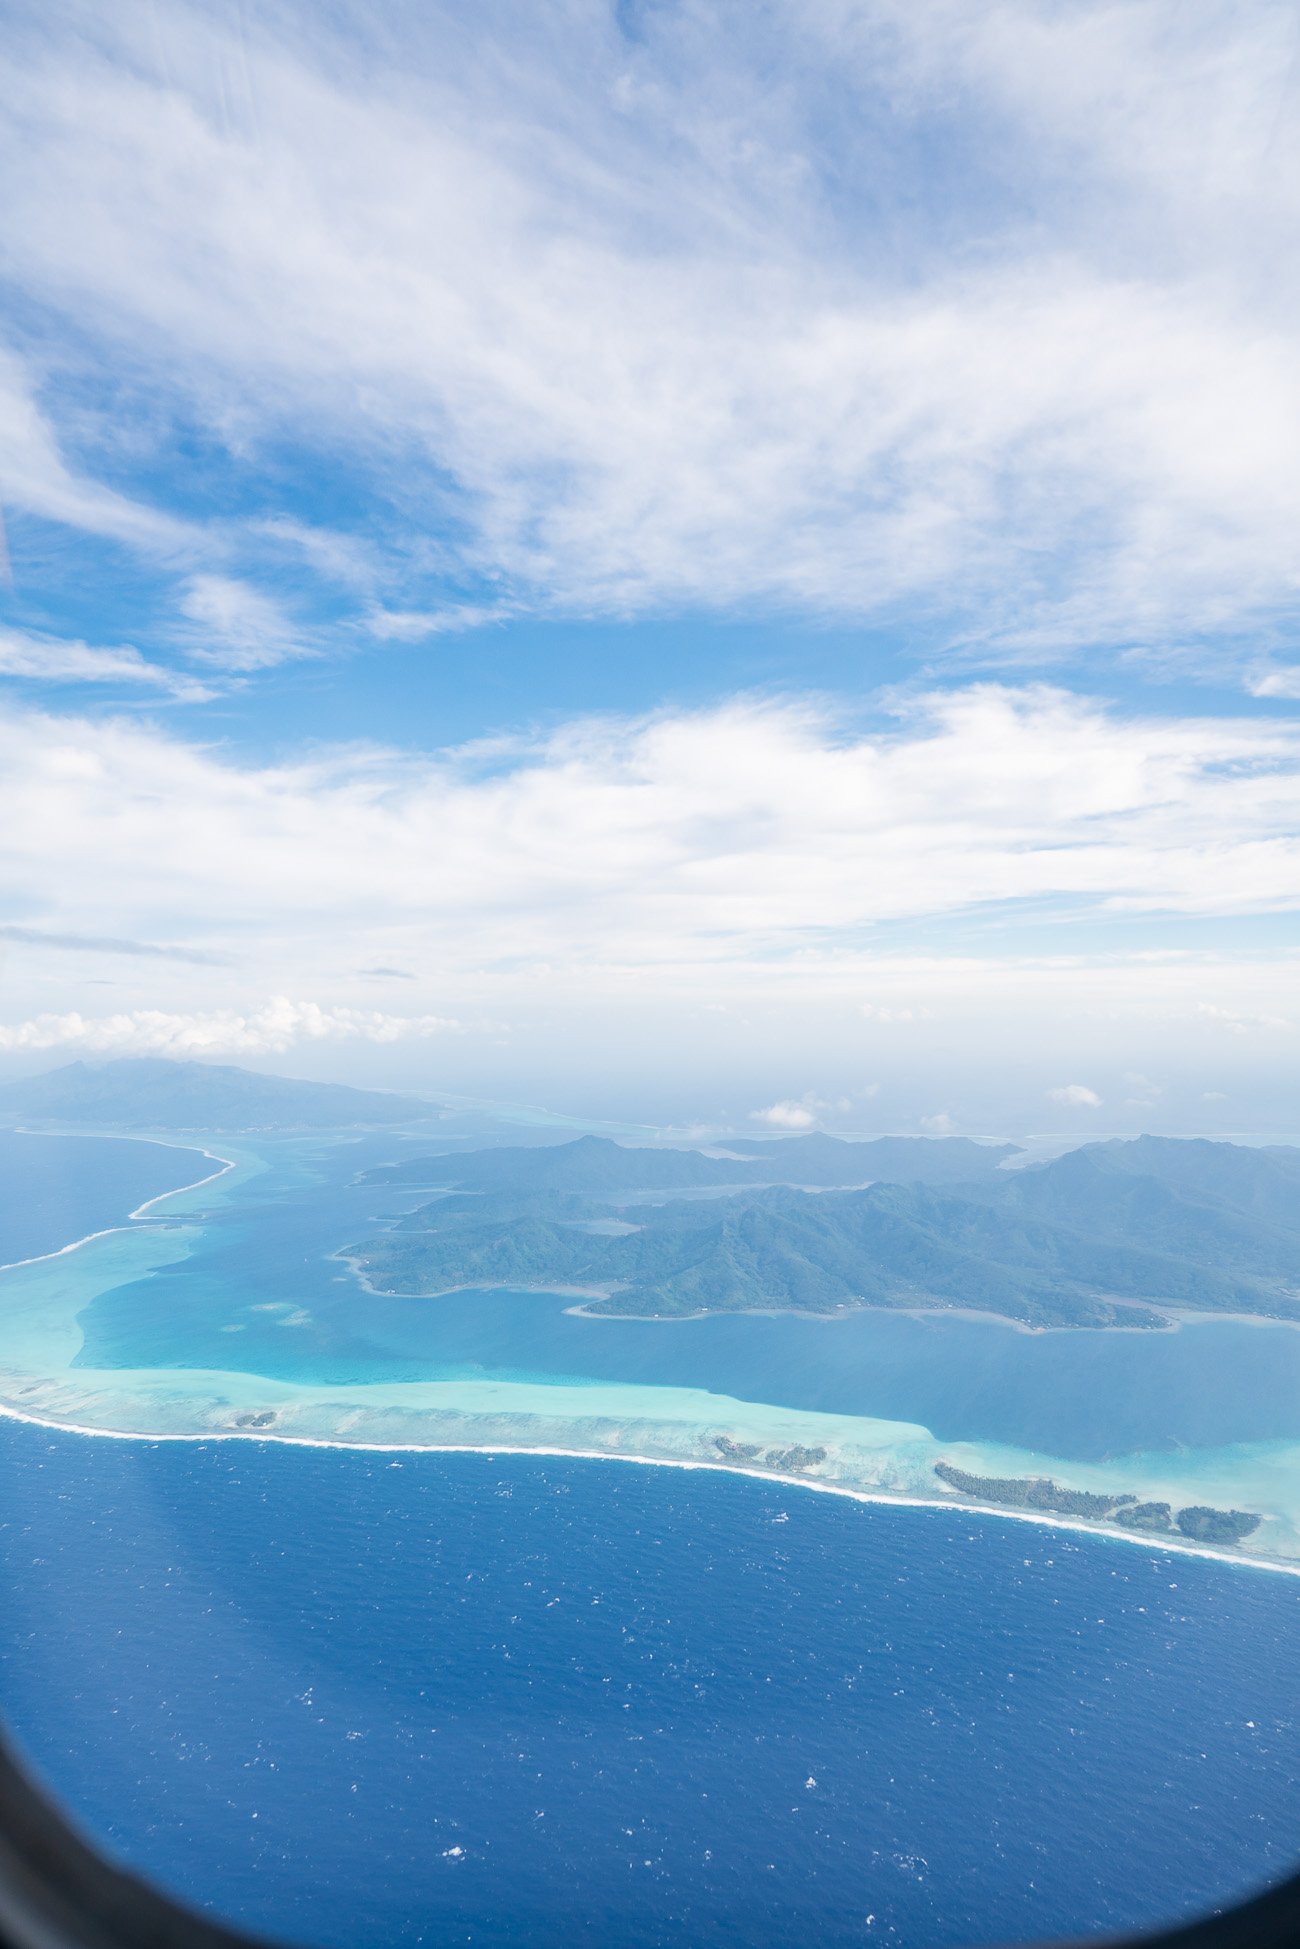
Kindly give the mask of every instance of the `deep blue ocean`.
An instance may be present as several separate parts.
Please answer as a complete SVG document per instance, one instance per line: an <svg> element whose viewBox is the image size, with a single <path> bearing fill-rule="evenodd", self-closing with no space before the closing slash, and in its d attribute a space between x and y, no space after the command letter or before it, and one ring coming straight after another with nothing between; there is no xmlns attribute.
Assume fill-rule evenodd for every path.
<svg viewBox="0 0 1300 1949"><path fill-rule="evenodd" d="M252 1927L350 1949L405 1942L551 1945L966 1944L1107 1929L1208 1903L1287 1866L1300 1850L1300 1671L1295 1580L950 1512L872 1508L737 1477L596 1461L374 1455L251 1444L147 1444L61 1435L0 1424L0 1562L6 1596L0 1702L27 1750L97 1835L172 1888Z"/></svg>
<svg viewBox="0 0 1300 1949"><path fill-rule="evenodd" d="M966 1945L1109 1931L1211 1905L1286 1870L1300 1854L1300 1582L1293 1578L962 1512L871 1507L740 1476L588 1460L363 1453L245 1441L174 1443L84 1437L0 1421L0 1711L38 1767L101 1842L188 1899L278 1937L352 1949L400 1944L657 1945ZM232 1211L213 1231L213 1253L236 1252L257 1301L289 1279L342 1292L292 1209L278 1234L267 1221ZM180 1269L125 1291L121 1344L144 1345L141 1295L186 1312L192 1337L207 1331ZM570 1329L616 1345L619 1325L566 1321ZM114 1294L91 1306L100 1340L111 1337ZM989 1343L1015 1350L1048 1344L984 1327ZM216 1304L217 1272L199 1257L200 1289ZM1090 1336L1141 1353L1149 1338ZM1004 1385L1009 1404L1030 1393L1023 1376ZM308 1334L280 1332L305 1362Z"/></svg>
<svg viewBox="0 0 1300 1949"><path fill-rule="evenodd" d="M137 1206L166 1192L187 1186L217 1167L193 1149L136 1140L80 1136L58 1136L0 1131L0 1265L56 1251L72 1242L121 1223Z"/></svg>

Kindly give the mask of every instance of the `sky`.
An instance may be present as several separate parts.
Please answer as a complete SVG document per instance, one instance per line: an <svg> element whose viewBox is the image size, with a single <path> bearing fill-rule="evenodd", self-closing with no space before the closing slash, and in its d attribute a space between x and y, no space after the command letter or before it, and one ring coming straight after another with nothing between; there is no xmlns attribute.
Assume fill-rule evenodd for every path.
<svg viewBox="0 0 1300 1949"><path fill-rule="evenodd" d="M1300 22L1291 3L1157 0L554 0L554 5L238 0L0 1L0 1075L106 1055L169 1054L689 1130L1295 1133L1300 1027L1300 440Z"/></svg>

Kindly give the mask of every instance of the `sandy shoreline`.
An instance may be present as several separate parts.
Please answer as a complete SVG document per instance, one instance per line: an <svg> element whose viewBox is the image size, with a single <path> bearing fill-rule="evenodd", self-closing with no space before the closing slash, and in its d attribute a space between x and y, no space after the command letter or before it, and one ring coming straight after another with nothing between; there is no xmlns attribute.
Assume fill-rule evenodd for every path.
<svg viewBox="0 0 1300 1949"><path fill-rule="evenodd" d="M479 1281L431 1291L400 1292L374 1285L363 1267L364 1263L345 1250L337 1250L325 1256L336 1262L345 1264L363 1290L375 1297L393 1300L439 1300L463 1293L501 1291L525 1293L562 1298L601 1298L609 1296L617 1288L585 1286L513 1284ZM580 1307L569 1307L566 1311L585 1317L597 1318L618 1316L585 1315Z"/></svg>
<svg viewBox="0 0 1300 1949"><path fill-rule="evenodd" d="M690 1313L648 1315L592 1312L582 1301L612 1297L620 1290L616 1285L579 1285L509 1281L473 1281L437 1289L403 1292L375 1285L354 1255L340 1249L327 1256L346 1265L361 1287L373 1296L394 1300L438 1300L469 1292L514 1292L578 1300L563 1310L570 1316L598 1322L632 1322L673 1325L713 1318L750 1317L787 1317L823 1323L840 1322L868 1313L882 1317L973 1320L1032 1337L1070 1333L1145 1336L1182 1331L1186 1325L1217 1321L1300 1330L1300 1321L1278 1316L1220 1312L1212 1309L1174 1309L1157 1300L1132 1302L1162 1316L1159 1326L1035 1325L993 1310L956 1306L898 1306L843 1304L829 1311L791 1307L704 1308Z"/></svg>

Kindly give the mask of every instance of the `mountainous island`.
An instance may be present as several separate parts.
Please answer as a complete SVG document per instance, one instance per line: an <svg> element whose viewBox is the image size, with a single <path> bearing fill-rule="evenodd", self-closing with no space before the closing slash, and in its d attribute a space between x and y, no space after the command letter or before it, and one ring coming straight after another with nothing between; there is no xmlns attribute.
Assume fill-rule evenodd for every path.
<svg viewBox="0 0 1300 1949"><path fill-rule="evenodd" d="M730 1139L708 1150L626 1146L594 1135L559 1144L501 1147L460 1154L416 1157L369 1172L365 1181L513 1195L558 1192L595 1199L657 1191L764 1185L859 1188L873 1181L951 1183L992 1176L1009 1160L1023 1154L1015 1144L984 1144L965 1138L883 1138L857 1142L814 1132L803 1137L769 1140Z"/></svg>
<svg viewBox="0 0 1300 1949"><path fill-rule="evenodd" d="M77 1061L41 1074L0 1085L0 1116L13 1120L135 1129L246 1133L269 1130L324 1129L405 1124L437 1116L437 1106L413 1097L258 1074L236 1066L156 1058L126 1058L96 1063Z"/></svg>
<svg viewBox="0 0 1300 1949"><path fill-rule="evenodd" d="M734 1156L625 1147L594 1138L539 1149L482 1151L426 1160L375 1176L386 1182L444 1182L449 1189L346 1253L369 1284L389 1294L428 1295L476 1285L578 1290L588 1313L665 1319L718 1311L794 1310L826 1314L861 1305L991 1311L1028 1327L1163 1327L1170 1308L1246 1313L1300 1322L1300 1149L1147 1137L1085 1146L1044 1165L1006 1170L1009 1151L944 1138L853 1144L818 1138L790 1139L778 1147L736 1146ZM858 1189L807 1189L844 1172L853 1172ZM790 1182L773 1184L774 1159Z"/></svg>

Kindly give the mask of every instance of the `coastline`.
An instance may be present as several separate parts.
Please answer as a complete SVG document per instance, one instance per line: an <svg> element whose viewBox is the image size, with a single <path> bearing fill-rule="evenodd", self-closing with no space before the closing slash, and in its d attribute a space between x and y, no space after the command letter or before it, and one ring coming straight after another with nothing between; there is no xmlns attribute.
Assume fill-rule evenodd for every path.
<svg viewBox="0 0 1300 1949"><path fill-rule="evenodd" d="M374 1297L400 1301L405 1300L432 1301L450 1297L460 1293L506 1291L564 1298L608 1297L617 1287L518 1284L495 1281L477 1281L430 1291L412 1292L398 1292L375 1285L362 1268L363 1262L350 1255L344 1248L324 1255L330 1260L346 1265L360 1287ZM569 1307L565 1311L591 1318L620 1317L582 1314L581 1307Z"/></svg>
<svg viewBox="0 0 1300 1949"><path fill-rule="evenodd" d="M719 1459L654 1456L543 1444L357 1441L277 1432L273 1427L154 1432L97 1428L30 1413L0 1402L0 1418L84 1438L154 1443L161 1442L206 1443L216 1441L274 1442L282 1446L377 1454L477 1454L496 1457L509 1455L672 1468L736 1475L760 1482L836 1496L869 1506L930 1509L1023 1523L1138 1547L1159 1555L1175 1555L1300 1577L1300 1562L1217 1550L1179 1540L1147 1535L1064 1515L1007 1508L954 1497L897 1494L761 1469L747 1468Z"/></svg>
<svg viewBox="0 0 1300 1949"><path fill-rule="evenodd" d="M616 1285L579 1285L493 1280L481 1280L415 1292L401 1292L376 1285L362 1268L363 1263L342 1249L326 1256L346 1265L358 1284L372 1296L392 1300L437 1300L468 1292L510 1291L578 1301L564 1309L569 1316L599 1322L636 1322L660 1325L684 1324L712 1318L757 1317L786 1317L831 1324L868 1313L881 1317L972 1320L1031 1337L1073 1333L1137 1336L1178 1333L1191 1324L1222 1322L1300 1330L1300 1320L1272 1315L1221 1312L1213 1309L1174 1309L1157 1300L1131 1302L1161 1315L1159 1326L1087 1325L1036 1325L990 1309L949 1305L892 1307L866 1303L840 1305L830 1311L793 1307L702 1308L690 1313L658 1314L596 1313L581 1302L611 1297L621 1289Z"/></svg>
<svg viewBox="0 0 1300 1949"><path fill-rule="evenodd" d="M1070 1334L1141 1336L1180 1332L1185 1326L1218 1321L1267 1327L1287 1327L1300 1331L1300 1321L1278 1316L1186 1309L1176 1312L1157 1301L1138 1302L1163 1315L1163 1324L1155 1327L1087 1326L1065 1323L1058 1325L1035 1325L992 1310L958 1306L892 1307L869 1304L839 1306L828 1313L809 1308L781 1307L706 1308L688 1314L652 1315L593 1313L580 1304L565 1308L567 1314L596 1321L635 1321L665 1325L715 1318L746 1317L787 1317L832 1324L867 1313L882 1317L928 1319L961 1319L999 1326L1029 1337ZM558 1296L597 1293L602 1298L619 1289L529 1286L512 1287L508 1290L552 1293ZM378 1297L442 1298L444 1293L409 1295L379 1292ZM447 1288L446 1292L502 1289L484 1282L471 1287Z"/></svg>
<svg viewBox="0 0 1300 1949"><path fill-rule="evenodd" d="M135 1222L145 1218L154 1206L215 1182L237 1168L237 1160L222 1157L201 1143L181 1143L142 1134L138 1135L122 1132L51 1131L29 1132L21 1127L16 1134L31 1135L95 1135L118 1141L158 1144L162 1148L190 1151L216 1164L219 1168L190 1183L173 1187L146 1200L129 1212L120 1223L104 1227L47 1252L0 1264L0 1273L40 1264L66 1256L97 1240L128 1231Z"/></svg>
<svg viewBox="0 0 1300 1949"><path fill-rule="evenodd" d="M192 1182L147 1198L123 1223L8 1268L17 1281L9 1316L13 1366L1 1379L0 1416L56 1431L144 1442L246 1440L391 1453L517 1454L709 1469L882 1505L946 1509L1138 1543L1153 1551L1300 1574L1300 1448L1262 1444L1172 1457L1143 1451L1083 1466L991 1441L943 1443L919 1424L801 1410L695 1389L569 1379L561 1383L487 1379L346 1385L285 1382L239 1369L106 1369L78 1366L79 1310L102 1280L105 1291L126 1273L138 1278L183 1235L187 1215L201 1228L206 1212L176 1213L176 1224L134 1224L176 1198L268 1162L257 1153L139 1135L133 1138L190 1150L217 1167ZM941 1489L932 1475L934 1460L953 1454L971 1475L1047 1476L1101 1493L1260 1510L1268 1524L1266 1551L1214 1546L1047 1510L1016 1508ZM868 1312L975 1318L1025 1331L1149 1332L1153 1329L1031 1329L1000 1314L946 1306L931 1309L846 1307L824 1314L773 1308L822 1321ZM775 1451L772 1467L749 1466L718 1454L713 1444L722 1432ZM824 1474L783 1473L780 1452L804 1444L828 1450ZM520 1286L513 1290L582 1302L594 1289ZM321 1255L344 1264L363 1289L380 1294L345 1249ZM98 1239L96 1250L74 1275L53 1264ZM271 1426L239 1426L236 1420L269 1412ZM432 1299L443 1295L389 1294L390 1299ZM447 1292L499 1289L485 1282ZM1196 1312L1192 1319L1213 1320L1228 1316Z"/></svg>

